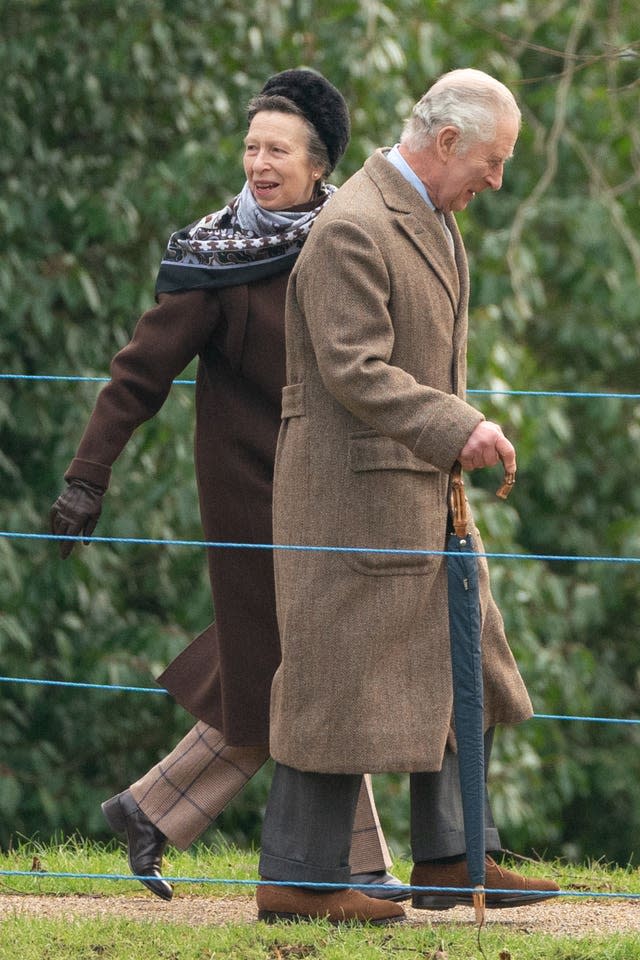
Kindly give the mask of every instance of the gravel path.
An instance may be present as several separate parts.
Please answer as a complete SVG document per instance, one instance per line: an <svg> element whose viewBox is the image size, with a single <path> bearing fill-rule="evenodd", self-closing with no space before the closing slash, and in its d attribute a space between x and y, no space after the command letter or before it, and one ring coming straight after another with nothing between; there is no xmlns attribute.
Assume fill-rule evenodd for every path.
<svg viewBox="0 0 640 960"><path fill-rule="evenodd" d="M138 921L160 920L197 926L216 926L225 924L256 923L257 917L254 898L245 896L213 898L178 896L168 904L148 896L54 895L9 894L0 896L0 921L16 916L53 919L100 918L118 917ZM487 910L487 925L498 925L515 930L537 932L560 936L604 935L627 932L640 932L640 901L584 899L576 900L568 898L505 910ZM470 925L475 922L471 908L459 907L446 911L417 911L405 905L409 925L421 925L451 923Z"/></svg>

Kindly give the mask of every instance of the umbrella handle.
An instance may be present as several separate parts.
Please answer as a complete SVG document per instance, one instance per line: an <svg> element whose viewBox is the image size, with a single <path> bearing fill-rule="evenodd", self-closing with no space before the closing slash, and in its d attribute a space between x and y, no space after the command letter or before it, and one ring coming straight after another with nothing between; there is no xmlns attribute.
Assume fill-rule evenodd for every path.
<svg viewBox="0 0 640 960"><path fill-rule="evenodd" d="M454 532L459 537L467 537L469 530L469 510L462 477L462 468L460 463L456 460L451 471L449 490L449 505Z"/></svg>
<svg viewBox="0 0 640 960"><path fill-rule="evenodd" d="M503 500L506 500L511 492L516 480L516 471L507 471L505 468L503 482L496 492L496 496ZM504 460L501 458L503 465L504 467Z"/></svg>
<svg viewBox="0 0 640 960"><path fill-rule="evenodd" d="M496 492L496 496L503 500L507 499L515 483L515 473L509 473L505 472L503 482L500 487Z"/></svg>
<svg viewBox="0 0 640 960"><path fill-rule="evenodd" d="M456 460L451 471L449 493L449 505L455 534L459 537L468 536L470 515L462 477L462 468L460 463ZM503 500L507 499L515 483L516 477L515 471L511 472L505 470L502 484L496 492L496 496Z"/></svg>

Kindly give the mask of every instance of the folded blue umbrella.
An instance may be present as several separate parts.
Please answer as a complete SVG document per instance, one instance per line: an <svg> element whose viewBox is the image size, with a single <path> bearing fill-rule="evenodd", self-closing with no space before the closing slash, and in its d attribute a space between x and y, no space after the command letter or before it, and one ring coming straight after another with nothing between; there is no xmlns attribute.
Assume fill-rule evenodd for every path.
<svg viewBox="0 0 640 960"><path fill-rule="evenodd" d="M450 483L450 510L453 529L447 540L448 603L453 690L454 717L457 745L467 864L476 919L481 926L485 917L485 779L483 683L481 637L481 619L477 557L470 532L471 518L465 493L461 465L457 462L452 471ZM505 480L496 495L506 500L515 479L512 474L505 474Z"/></svg>

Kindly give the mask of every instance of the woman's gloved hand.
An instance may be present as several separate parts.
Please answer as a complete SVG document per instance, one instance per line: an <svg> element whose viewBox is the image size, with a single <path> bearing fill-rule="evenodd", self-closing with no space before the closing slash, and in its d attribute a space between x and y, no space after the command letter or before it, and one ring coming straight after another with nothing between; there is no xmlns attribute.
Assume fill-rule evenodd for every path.
<svg viewBox="0 0 640 960"><path fill-rule="evenodd" d="M51 532L57 535L90 537L95 528L101 513L104 488L79 479L71 479L66 490L61 493L52 506L50 512L50 524ZM69 556L75 545L75 541L59 541L60 556L64 559Z"/></svg>

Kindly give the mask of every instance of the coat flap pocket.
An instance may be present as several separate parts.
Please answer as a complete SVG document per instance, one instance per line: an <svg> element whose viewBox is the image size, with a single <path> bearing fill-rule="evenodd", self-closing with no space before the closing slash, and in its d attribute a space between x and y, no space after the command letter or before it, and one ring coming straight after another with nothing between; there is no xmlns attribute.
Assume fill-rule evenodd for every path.
<svg viewBox="0 0 640 960"><path fill-rule="evenodd" d="M432 465L416 457L407 447L391 438L378 435L367 435L349 437L349 464L352 472L361 472L377 470L406 470L424 473L438 473L438 469Z"/></svg>

